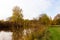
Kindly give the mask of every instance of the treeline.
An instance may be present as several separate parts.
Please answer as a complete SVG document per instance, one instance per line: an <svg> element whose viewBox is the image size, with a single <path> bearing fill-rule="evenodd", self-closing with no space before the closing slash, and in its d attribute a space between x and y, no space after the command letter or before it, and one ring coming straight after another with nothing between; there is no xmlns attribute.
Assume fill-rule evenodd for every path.
<svg viewBox="0 0 60 40"><path fill-rule="evenodd" d="M26 19L23 18L22 9L21 9L17 6L15 6L12 11L13 11L13 15L10 17L8 17L6 21L2 20L0 20L0 25L3 24L1 25L5 25L15 23L20 23L21 24L22 22L22 25L26 24L24 25L29 25L30 27L30 24L35 24L36 23L44 25L60 25L60 14L58 14L52 19L53 18L49 16L45 13L40 14L38 18L33 18L32 20ZM9 25L9 26L10 26L11 25Z"/></svg>
<svg viewBox="0 0 60 40"><path fill-rule="evenodd" d="M10 31L13 32L12 38L13 36L12 40L40 40L47 39L47 40L49 39L45 37L48 37L45 35L47 30L50 25L60 25L60 14L57 14L52 21L52 18L48 16L49 15L42 13L44 14L39 14L41 15L37 18L31 19L33 20L25 19L24 20L22 13L22 9L17 6L15 6L12 11L13 11L13 13L11 17L8 17L6 21L2 20L0 20L0 30L6 31Z"/></svg>

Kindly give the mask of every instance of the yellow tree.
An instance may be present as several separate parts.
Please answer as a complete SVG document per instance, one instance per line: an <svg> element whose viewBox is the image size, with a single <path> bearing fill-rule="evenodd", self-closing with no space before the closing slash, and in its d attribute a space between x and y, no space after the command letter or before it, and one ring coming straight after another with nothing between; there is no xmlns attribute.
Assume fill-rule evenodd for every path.
<svg viewBox="0 0 60 40"><path fill-rule="evenodd" d="M13 14L8 20L8 21L13 22L14 22L14 24L12 28L13 32L13 40L19 40L23 37L21 37L22 35L23 23L22 25L23 21L22 9L20 7L16 6L13 8Z"/></svg>
<svg viewBox="0 0 60 40"><path fill-rule="evenodd" d="M13 9L13 15L8 19L11 21L19 22L19 21L23 19L22 11L23 10L19 8L21 7L15 6Z"/></svg>

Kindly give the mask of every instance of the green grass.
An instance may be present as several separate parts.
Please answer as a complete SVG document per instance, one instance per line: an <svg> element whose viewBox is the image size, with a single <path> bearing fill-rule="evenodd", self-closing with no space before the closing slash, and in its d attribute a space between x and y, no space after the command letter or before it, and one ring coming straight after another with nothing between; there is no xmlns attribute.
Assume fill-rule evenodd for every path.
<svg viewBox="0 0 60 40"><path fill-rule="evenodd" d="M49 29L50 35L50 39L48 40L60 40L60 27L52 27L50 28Z"/></svg>

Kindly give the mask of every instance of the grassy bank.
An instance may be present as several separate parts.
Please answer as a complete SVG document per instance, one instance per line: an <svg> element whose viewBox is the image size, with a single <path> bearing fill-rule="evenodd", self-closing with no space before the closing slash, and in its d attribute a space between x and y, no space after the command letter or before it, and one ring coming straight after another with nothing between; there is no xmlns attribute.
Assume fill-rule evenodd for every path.
<svg viewBox="0 0 60 40"><path fill-rule="evenodd" d="M48 29L50 33L49 32L50 36L50 39L48 40L60 40L60 27L52 27Z"/></svg>

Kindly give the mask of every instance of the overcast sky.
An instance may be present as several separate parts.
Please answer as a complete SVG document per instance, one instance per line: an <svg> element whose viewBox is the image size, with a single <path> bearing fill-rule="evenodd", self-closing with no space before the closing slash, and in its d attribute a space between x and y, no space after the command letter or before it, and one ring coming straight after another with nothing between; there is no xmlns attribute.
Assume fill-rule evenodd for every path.
<svg viewBox="0 0 60 40"><path fill-rule="evenodd" d="M60 0L0 0L0 19L5 19L12 15L12 11L13 7L17 5L18 6L21 8L22 8L24 17L25 20L25 18L28 19L26 18L31 19L34 17L38 17L39 15L39 14L43 13L47 13L48 15L53 17L58 13L60 13Z"/></svg>

